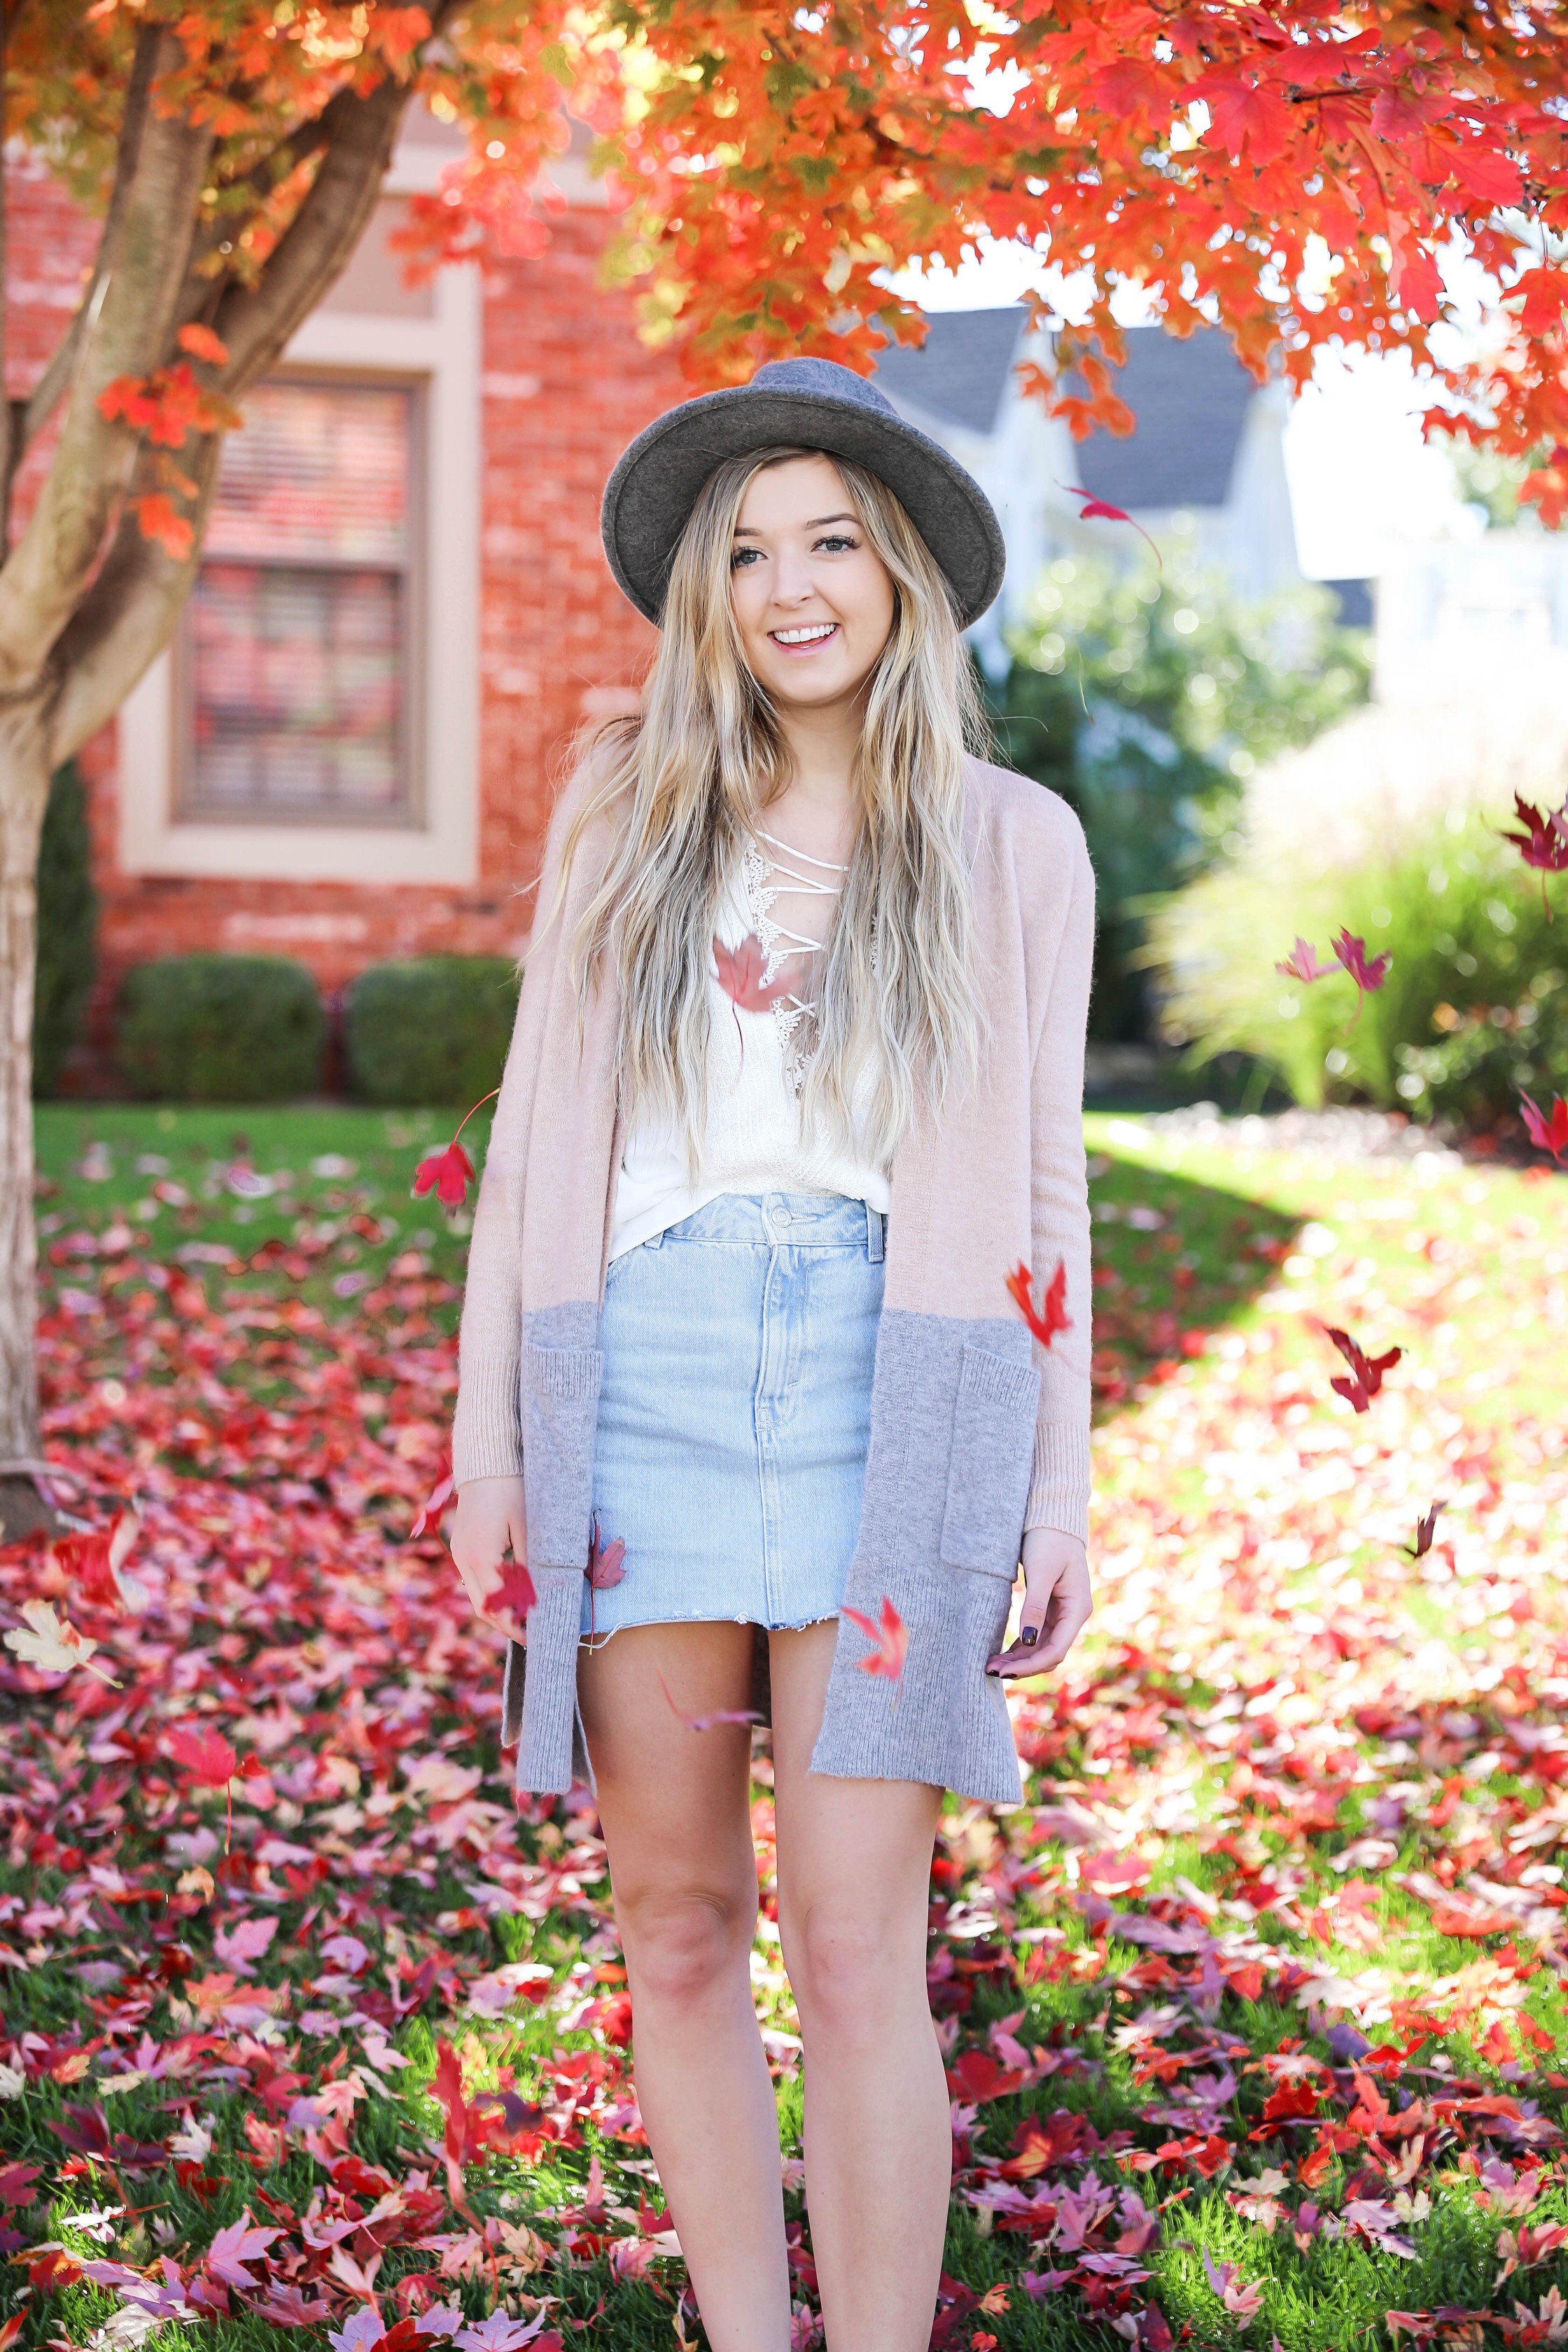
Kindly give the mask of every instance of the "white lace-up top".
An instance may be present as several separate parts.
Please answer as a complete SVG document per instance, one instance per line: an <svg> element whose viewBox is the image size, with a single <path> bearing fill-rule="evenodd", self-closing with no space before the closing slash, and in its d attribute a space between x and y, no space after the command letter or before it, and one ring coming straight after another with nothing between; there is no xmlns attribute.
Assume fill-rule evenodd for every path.
<svg viewBox="0 0 1568 2352"><path fill-rule="evenodd" d="M753 937L762 953L760 994L772 998L760 1011L731 1001L714 969L710 974L711 1024L710 1105L697 1183L690 1182L681 1137L672 1129L642 1120L627 1134L618 1175L609 1255L612 1260L684 1219L723 1193L784 1191L845 1195L886 1213L890 1200L888 1170L803 1132L798 1101L813 1042L808 967L824 942L773 920L773 909L781 894L805 892L831 910L845 867L805 856L761 828L746 846L718 910L717 939L730 950Z"/></svg>

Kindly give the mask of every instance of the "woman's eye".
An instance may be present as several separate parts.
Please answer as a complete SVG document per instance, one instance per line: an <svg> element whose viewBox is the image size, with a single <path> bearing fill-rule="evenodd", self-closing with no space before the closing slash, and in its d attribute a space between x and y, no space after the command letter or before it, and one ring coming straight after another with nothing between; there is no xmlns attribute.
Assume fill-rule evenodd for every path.
<svg viewBox="0 0 1568 2352"><path fill-rule="evenodd" d="M816 544L818 549L830 552L851 551L859 544L854 539L841 534L830 534L819 540Z"/></svg>
<svg viewBox="0 0 1568 2352"><path fill-rule="evenodd" d="M750 565L752 561L760 558L761 551L753 548L741 548L733 551L731 557L731 570Z"/></svg>

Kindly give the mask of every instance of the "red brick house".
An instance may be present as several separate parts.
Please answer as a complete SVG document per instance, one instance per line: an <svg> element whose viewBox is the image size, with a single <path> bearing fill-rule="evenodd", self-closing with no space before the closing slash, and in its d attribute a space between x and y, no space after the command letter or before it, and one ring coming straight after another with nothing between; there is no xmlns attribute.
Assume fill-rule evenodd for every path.
<svg viewBox="0 0 1568 2352"><path fill-rule="evenodd" d="M598 495L613 460L633 432L687 392L672 362L649 355L635 335L630 299L604 289L598 268L612 226L602 198L574 156L553 174L563 201L540 257L447 270L428 288L409 289L386 241L412 190L435 186L458 137L421 110L401 144L375 222L331 294L247 404L247 426L231 439L203 565L178 639L88 752L100 921L101 1007L131 963L194 949L288 954L335 988L369 961L428 951L514 952L527 923L515 893L534 875L554 784L575 731L633 700L653 635L614 586L598 543ZM95 236L41 165L12 162L13 390L37 373L75 304Z"/></svg>

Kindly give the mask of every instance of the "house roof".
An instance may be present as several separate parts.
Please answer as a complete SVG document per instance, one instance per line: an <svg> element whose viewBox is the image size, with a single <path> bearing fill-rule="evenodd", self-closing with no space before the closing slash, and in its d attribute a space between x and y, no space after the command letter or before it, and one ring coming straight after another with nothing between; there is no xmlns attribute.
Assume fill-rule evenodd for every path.
<svg viewBox="0 0 1568 2352"><path fill-rule="evenodd" d="M1182 340L1153 327L1129 331L1126 361L1115 385L1138 419L1133 435L1123 438L1098 430L1077 447L1078 481L1096 496L1130 510L1225 505L1247 408L1258 388L1219 329L1205 328Z"/></svg>
<svg viewBox="0 0 1568 2352"><path fill-rule="evenodd" d="M1139 421L1127 439L1099 430L1077 447L1078 480L1096 496L1129 509L1224 506L1248 404L1257 388L1221 330L1204 328L1181 340L1155 327L1128 331L1128 358L1116 383ZM890 347L879 359L875 375L890 398L914 404L934 420L987 436L994 431L1026 326L1023 305L932 313L922 347Z"/></svg>
<svg viewBox="0 0 1568 2352"><path fill-rule="evenodd" d="M933 418L986 436L994 430L1024 329L1026 313L1019 304L997 308L930 314L927 339L919 349L893 345L880 354L874 373L881 388L896 403L907 399Z"/></svg>

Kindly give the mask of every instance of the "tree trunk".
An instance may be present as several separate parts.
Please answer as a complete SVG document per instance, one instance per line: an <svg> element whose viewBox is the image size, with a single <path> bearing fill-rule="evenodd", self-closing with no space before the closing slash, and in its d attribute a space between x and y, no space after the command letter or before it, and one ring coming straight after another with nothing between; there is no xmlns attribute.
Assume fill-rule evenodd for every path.
<svg viewBox="0 0 1568 2352"><path fill-rule="evenodd" d="M37 860L49 781L46 724L41 698L0 709L0 1466L37 1457L39 1449L36 1368L36 1243L33 1213L34 1140L31 1087L37 939Z"/></svg>

